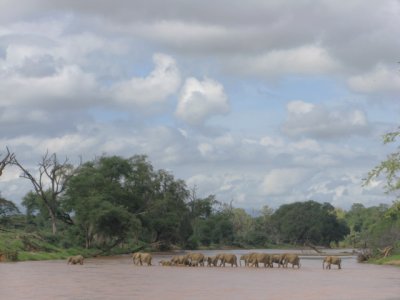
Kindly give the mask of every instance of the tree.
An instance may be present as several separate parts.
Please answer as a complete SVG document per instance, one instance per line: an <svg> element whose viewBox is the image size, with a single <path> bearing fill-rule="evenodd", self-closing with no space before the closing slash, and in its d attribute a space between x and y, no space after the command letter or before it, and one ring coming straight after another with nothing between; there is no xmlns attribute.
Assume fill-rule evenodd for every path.
<svg viewBox="0 0 400 300"><path fill-rule="evenodd" d="M388 155L386 159L380 163L369 172L367 176L364 180L364 185L370 184L373 180L378 178L383 175L386 179L386 183L385 188L386 192L397 192L400 188L400 151L398 151ZM400 135L400 126L399 129L395 131L383 135L383 144L389 144L395 142Z"/></svg>
<svg viewBox="0 0 400 300"><path fill-rule="evenodd" d="M234 208L232 211L232 222L234 233L235 239L235 243L239 244L240 245L248 244L249 242L249 233L253 231L255 226L255 219L250 216L243 208Z"/></svg>
<svg viewBox="0 0 400 300"><path fill-rule="evenodd" d="M332 242L337 242L350 232L346 224L342 221L338 221L333 206L328 203L324 203L322 204L311 200L304 202L298 202L283 205L273 214L272 218L275 225L282 236L283 241L294 244L311 242L328 246Z"/></svg>
<svg viewBox="0 0 400 300"><path fill-rule="evenodd" d="M28 224L33 226L42 228L49 226L49 219L50 221L48 210L45 205L43 201L41 201L40 197L36 192L30 191L23 197L21 205L26 208L25 209L26 220Z"/></svg>
<svg viewBox="0 0 400 300"><path fill-rule="evenodd" d="M128 160L116 156L110 157L101 157L89 162L84 163L69 181L64 196L61 200L62 209L73 215L73 220L85 242L85 247L90 249L94 240L106 246L107 242L116 243L123 241L127 235L140 225L136 217L131 211L135 206L128 203L132 200L127 187L128 177L132 176L132 170Z"/></svg>
<svg viewBox="0 0 400 300"><path fill-rule="evenodd" d="M234 241L234 226L232 220L232 211L225 206L222 210L218 211L210 218L212 226L211 236L213 243L223 245L232 245Z"/></svg>
<svg viewBox="0 0 400 300"><path fill-rule="evenodd" d="M370 227L378 222L383 218L385 214L388 209L388 206L384 204L378 206L374 206L366 208L363 204L359 203L354 203L349 211L345 215L345 219L350 228L352 232L367 232L370 228Z"/></svg>
<svg viewBox="0 0 400 300"><path fill-rule="evenodd" d="M16 165L21 169L22 173L21 177L30 180L36 193L48 211L52 226L52 231L54 235L57 233L57 219L60 219L65 222L70 223L72 222L68 215L60 210L60 199L62 194L65 190L68 182L73 175L75 170L69 162L67 157L63 163L59 161L55 153L50 155L47 151L38 164L38 176L34 176L32 172L28 171L25 167L22 166L18 160L14 159L12 163Z"/></svg>
<svg viewBox="0 0 400 300"><path fill-rule="evenodd" d="M196 218L207 218L212 214L213 208L213 207L217 202L215 198L215 195L210 195L207 197L202 199L197 196L197 188L193 187L190 191L187 204L188 208L190 212L190 217L193 222Z"/></svg>
<svg viewBox="0 0 400 300"><path fill-rule="evenodd" d="M264 246L268 243L272 243L279 244L280 242L280 236L272 220L273 210L265 204L254 219L254 226L253 230L249 234L249 243L258 246Z"/></svg>
<svg viewBox="0 0 400 300"><path fill-rule="evenodd" d="M113 205L107 202L103 202L102 205L98 211L95 230L97 234L99 239L103 242L102 246L106 246L110 249L124 241L128 237L130 233L137 224L137 220L127 211L122 207Z"/></svg>
<svg viewBox="0 0 400 300"><path fill-rule="evenodd" d="M160 242L167 245L180 242L183 243L187 240L192 233L192 231L189 220L189 211L186 203L189 196L189 191L187 190L185 182L181 180L175 180L174 176L164 170L159 170L155 175L153 185L153 189L154 193L147 203L147 213L142 217L148 225L153 234L152 242Z"/></svg>
<svg viewBox="0 0 400 300"><path fill-rule="evenodd" d="M0 224L5 225L6 225L9 223L10 219L12 216L20 214L20 212L16 205L11 201L7 200L4 198L0 196Z"/></svg>
<svg viewBox="0 0 400 300"><path fill-rule="evenodd" d="M73 220L80 229L85 239L86 247L91 247L93 240L99 241L99 236L104 241L103 237L107 236L108 241L122 239L129 234L148 242L167 247L171 244L178 243L185 244L192 232L189 210L186 204L189 194L184 181L175 179L173 175L163 170L154 171L153 167L147 160L146 156L138 155L127 159L118 156L106 157L101 157L93 161L83 164L70 181L62 202L62 207L73 216ZM110 220L108 228L106 220ZM131 222L127 222L128 218Z"/></svg>
<svg viewBox="0 0 400 300"><path fill-rule="evenodd" d="M143 213L151 199L154 197L154 191L153 186L155 179L155 172L153 167L145 155L136 155L128 159L131 171L128 175L124 184L130 197L125 204L129 206L130 211L137 213Z"/></svg>
<svg viewBox="0 0 400 300"><path fill-rule="evenodd" d="M400 239L400 204L399 200L395 200L385 214L385 217L380 219L380 221L375 224L371 230L369 238L369 242L372 247L378 247L393 245ZM364 186L369 184L374 180L384 176L386 182L384 189L386 193L392 193L396 195L400 189L400 148L398 145L396 151L388 155L386 159L381 162L369 172L367 178L364 179ZM400 126L398 129L383 135L383 144L390 144L396 142L400 135Z"/></svg>
<svg viewBox="0 0 400 300"><path fill-rule="evenodd" d="M6 149L7 149L7 153L0 162L0 177L2 174L4 169L7 165L12 164L15 159L15 157L14 153L10 153L10 152L7 146Z"/></svg>

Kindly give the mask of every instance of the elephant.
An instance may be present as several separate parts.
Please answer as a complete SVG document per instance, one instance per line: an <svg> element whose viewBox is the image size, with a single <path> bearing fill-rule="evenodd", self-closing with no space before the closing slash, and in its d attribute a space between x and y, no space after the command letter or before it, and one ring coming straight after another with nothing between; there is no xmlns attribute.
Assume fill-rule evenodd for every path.
<svg viewBox="0 0 400 300"><path fill-rule="evenodd" d="M244 265L246 266L248 265L248 261L250 254L243 254L242 256L241 254L239 261L241 267L241 263L242 259L244 261Z"/></svg>
<svg viewBox="0 0 400 300"><path fill-rule="evenodd" d="M132 254L133 263L136 265L140 264L142 267L143 263L145 263L149 266L151 266L152 256L150 253L146 253L138 252Z"/></svg>
<svg viewBox="0 0 400 300"><path fill-rule="evenodd" d="M164 266L171 266L172 262L171 264L171 261L169 261L161 260L160 262L159 260L159 265Z"/></svg>
<svg viewBox="0 0 400 300"><path fill-rule="evenodd" d="M211 267L212 266L218 266L218 260L217 256L211 256L207 257L207 266Z"/></svg>
<svg viewBox="0 0 400 300"><path fill-rule="evenodd" d="M217 261L220 260L220 266L226 267L225 266L226 263L231 264L231 267L235 266L238 267L237 263L237 259L236 255L227 253L216 254L216 259Z"/></svg>
<svg viewBox="0 0 400 300"><path fill-rule="evenodd" d="M137 265L139 264L140 258L141 253L137 252L132 254L132 259L134 264Z"/></svg>
<svg viewBox="0 0 400 300"><path fill-rule="evenodd" d="M326 256L323 260L322 267L327 269L331 269L331 265L333 264L338 266L338 269L341 269L341 258L337 256ZM325 265L326 262L326 267Z"/></svg>
<svg viewBox="0 0 400 300"><path fill-rule="evenodd" d="M67 264L72 264L74 265L80 263L78 264L83 265L84 257L81 255L77 255L75 256L70 256L67 261Z"/></svg>
<svg viewBox="0 0 400 300"><path fill-rule="evenodd" d="M284 267L286 267L287 268L289 263L292 264L292 268L294 268L294 266L298 266L296 267L300 268L300 259L298 255L296 254L285 254L285 256L283 262Z"/></svg>
<svg viewBox="0 0 400 300"><path fill-rule="evenodd" d="M176 255L172 257L171 260L171 264L173 265L177 265L178 264L179 256Z"/></svg>
<svg viewBox="0 0 400 300"><path fill-rule="evenodd" d="M185 255L185 260L188 261L189 265L192 266L196 266L201 265L199 266L204 266L205 258L204 254L200 253L187 253L189 254Z"/></svg>
<svg viewBox="0 0 400 300"><path fill-rule="evenodd" d="M255 253L249 253L241 255L239 260L240 264L241 267L241 262L243 259L245 266L248 266L249 264L249 260L250 256L254 254Z"/></svg>
<svg viewBox="0 0 400 300"><path fill-rule="evenodd" d="M143 263L148 264L146 265L151 266L152 256L150 253L140 253L140 255L139 259L140 265L143 265Z"/></svg>
<svg viewBox="0 0 400 300"><path fill-rule="evenodd" d="M283 263L286 256L286 254L273 254L271 257L271 267L273 267L273 263L274 263L278 264L278 268L279 268L284 265Z"/></svg>
<svg viewBox="0 0 400 300"><path fill-rule="evenodd" d="M248 265L251 266L259 267L259 264L262 263L264 264L264 267L271 267L272 263L271 259L271 255L264 253L251 253L248 260Z"/></svg>
<svg viewBox="0 0 400 300"><path fill-rule="evenodd" d="M187 259L186 260L186 255L181 256L177 255L175 256L173 256L171 260L171 264L174 265L188 265L189 263Z"/></svg>

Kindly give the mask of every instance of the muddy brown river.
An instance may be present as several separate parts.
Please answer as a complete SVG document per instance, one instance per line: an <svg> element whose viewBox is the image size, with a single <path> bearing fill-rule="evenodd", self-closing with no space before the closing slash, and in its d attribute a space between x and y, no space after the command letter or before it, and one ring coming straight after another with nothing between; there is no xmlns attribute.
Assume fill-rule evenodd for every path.
<svg viewBox="0 0 400 300"><path fill-rule="evenodd" d="M315 300L400 300L400 267L380 266L357 263L355 257L350 255L342 258L343 269L339 270L334 266L329 270L322 270L322 257L306 256L299 252L301 259L301 269L284 268L214 267L163 267L158 265L158 260L171 258L172 254L154 254L153 266L135 266L128 255L109 257L86 259L84 265L67 265L65 260L7 263L0 263L0 300L7 300L59 300L85 300L136 299L140 300L153 299L173 300L180 299L206 300L223 299L264 299L273 300L278 299ZM250 251L223 251L240 255ZM214 251L206 251L206 255L215 255Z"/></svg>

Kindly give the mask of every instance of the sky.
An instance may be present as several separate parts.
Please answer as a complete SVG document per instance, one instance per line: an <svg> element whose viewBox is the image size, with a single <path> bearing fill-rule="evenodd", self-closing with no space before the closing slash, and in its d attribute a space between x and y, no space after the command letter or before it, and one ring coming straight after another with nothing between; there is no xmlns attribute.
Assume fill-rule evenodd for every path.
<svg viewBox="0 0 400 300"><path fill-rule="evenodd" d="M394 197L383 192L384 179L380 178L363 187L363 179L371 169L396 149L395 145L382 145L382 134L398 129L400 109L400 1L390 0L309 1L219 0L212 1L150 0L79 1L75 0L24 0L18 1L0 0L0 159L6 152L6 146L15 154L20 163L34 173L41 158L48 151L76 163L81 159L88 161L103 155L117 155L127 158L137 154L146 154L155 169L165 169L182 180L202 198L212 194L220 201L247 209L259 209L265 205L274 208L287 203L310 200L328 203L347 210L356 202L369 206L392 202ZM0 194L19 205L25 194L32 189L30 182L21 177L18 169L9 166L0 178Z"/></svg>

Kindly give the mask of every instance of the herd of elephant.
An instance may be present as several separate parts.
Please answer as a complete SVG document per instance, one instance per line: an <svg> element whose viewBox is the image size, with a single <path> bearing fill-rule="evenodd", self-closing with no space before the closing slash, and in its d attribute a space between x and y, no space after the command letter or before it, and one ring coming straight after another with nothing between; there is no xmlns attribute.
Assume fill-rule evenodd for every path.
<svg viewBox="0 0 400 300"><path fill-rule="evenodd" d="M224 267L227 265L238 267L238 260L236 254L224 253L220 253L214 256L208 256L208 257L201 253L189 253L185 255L175 255L169 260L160 260L159 264L163 266L197 266L220 267ZM274 254L258 253L254 252L241 255L239 261L239 265L241 266L243 260L244 266L251 267L257 267L261 266L273 268L275 263L279 267L287 268L290 264L292 268L296 267L299 268L301 267L299 255L286 253L282 254ZM152 266L152 255L149 253L138 252L132 254L133 263L136 265L145 265ZM341 267L341 258L337 256L327 256L323 258L322 268L331 269L331 265L337 265L339 270Z"/></svg>

